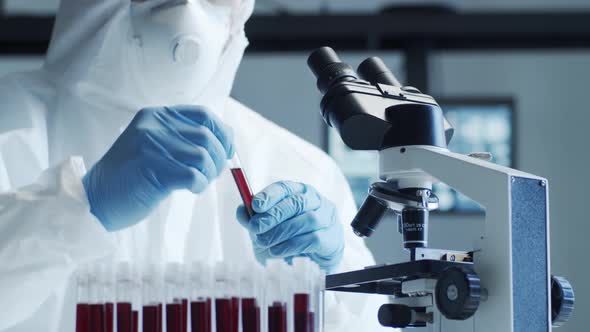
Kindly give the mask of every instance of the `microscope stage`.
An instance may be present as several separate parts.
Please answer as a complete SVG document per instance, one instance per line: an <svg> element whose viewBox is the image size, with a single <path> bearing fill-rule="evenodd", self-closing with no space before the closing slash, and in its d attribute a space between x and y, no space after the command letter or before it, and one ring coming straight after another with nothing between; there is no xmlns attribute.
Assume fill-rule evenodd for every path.
<svg viewBox="0 0 590 332"><path fill-rule="evenodd" d="M337 291L358 293L381 294L399 296L406 296L401 292L402 286L402 282L419 279L437 279L440 274L449 267L458 267L464 270L473 271L473 263L443 261L441 260L418 260L403 263L388 265L379 265L366 268L362 270L354 271L331 275L326 276L326 289L332 291Z"/></svg>

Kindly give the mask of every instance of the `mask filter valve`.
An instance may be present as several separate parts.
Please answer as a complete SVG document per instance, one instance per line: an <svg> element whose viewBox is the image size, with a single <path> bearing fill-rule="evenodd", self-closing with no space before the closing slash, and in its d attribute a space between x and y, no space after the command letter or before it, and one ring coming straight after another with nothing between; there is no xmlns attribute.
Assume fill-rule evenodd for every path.
<svg viewBox="0 0 590 332"><path fill-rule="evenodd" d="M180 37L174 41L172 51L173 55L173 59L176 63L187 66L194 65L198 61L200 50L199 42L195 38L187 37Z"/></svg>

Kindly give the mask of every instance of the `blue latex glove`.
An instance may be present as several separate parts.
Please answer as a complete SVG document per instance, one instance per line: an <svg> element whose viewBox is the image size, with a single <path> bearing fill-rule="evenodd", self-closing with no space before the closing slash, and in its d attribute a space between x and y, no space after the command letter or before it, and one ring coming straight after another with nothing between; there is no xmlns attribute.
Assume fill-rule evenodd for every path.
<svg viewBox="0 0 590 332"><path fill-rule="evenodd" d="M338 221L334 204L319 194L313 187L304 184L286 181L272 184L253 197L252 207L256 214L249 221L243 205L238 210L237 215L240 222L250 233L257 259L263 263L269 258L283 257L289 262L293 257L302 256L307 256L317 263L321 268L329 273L334 271L342 259L344 247L344 238L342 224Z"/></svg>
<svg viewBox="0 0 590 332"><path fill-rule="evenodd" d="M108 231L115 231L132 225L143 219L164 199L174 190L187 189L195 193L203 192L210 182L221 173L227 159L233 156L233 136L231 130L223 124L214 115L203 108L194 106L178 106L174 107L150 108L141 110L109 150L91 169L83 178L83 182L92 212L101 222Z"/></svg>

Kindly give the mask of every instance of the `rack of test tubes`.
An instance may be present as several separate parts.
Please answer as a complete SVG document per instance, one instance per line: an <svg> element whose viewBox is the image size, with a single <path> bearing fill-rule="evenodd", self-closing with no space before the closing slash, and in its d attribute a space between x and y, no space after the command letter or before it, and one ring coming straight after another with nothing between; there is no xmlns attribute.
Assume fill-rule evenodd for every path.
<svg viewBox="0 0 590 332"><path fill-rule="evenodd" d="M254 263L240 267L222 262L212 265L201 263L186 265L171 263L163 267L152 265L139 273L129 263L119 263L113 268L101 265L97 267L83 268L77 274L76 332L291 332L323 332L323 297L325 276L316 264L306 258L294 258L291 266L279 259L267 261L266 267Z"/></svg>

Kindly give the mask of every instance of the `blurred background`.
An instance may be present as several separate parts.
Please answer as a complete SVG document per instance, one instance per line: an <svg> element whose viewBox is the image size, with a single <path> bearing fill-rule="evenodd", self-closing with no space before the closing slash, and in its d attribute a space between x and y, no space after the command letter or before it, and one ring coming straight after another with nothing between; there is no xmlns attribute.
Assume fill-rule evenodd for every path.
<svg viewBox="0 0 590 332"><path fill-rule="evenodd" d="M457 134L450 148L456 152L491 151L496 162L548 178L550 182L552 272L570 279L576 291L576 310L573 320L559 331L588 331L584 316L590 313L590 284L586 283L590 272L587 256L590 225L584 206L589 181L585 176L590 160L587 141L590 112L587 105L590 71L590 0L498 0L398 1L376 0L258 0L255 15L247 26L251 46L239 71L233 93L236 98L265 116L328 152L338 161L350 182L358 202L363 201L368 186L376 177L377 159L375 154L350 151L325 125L319 114L319 94L306 64L308 52L319 46L330 45L339 51L343 59L355 67L367 56L380 55L403 83L417 87L437 98L455 127ZM0 75L40 67L59 0L0 0ZM432 218L430 230L431 246L450 249L469 250L483 226L481 209L475 203L444 186L436 188L442 202L441 211ZM367 243L379 263L407 261L395 223L382 223L379 230Z"/></svg>

